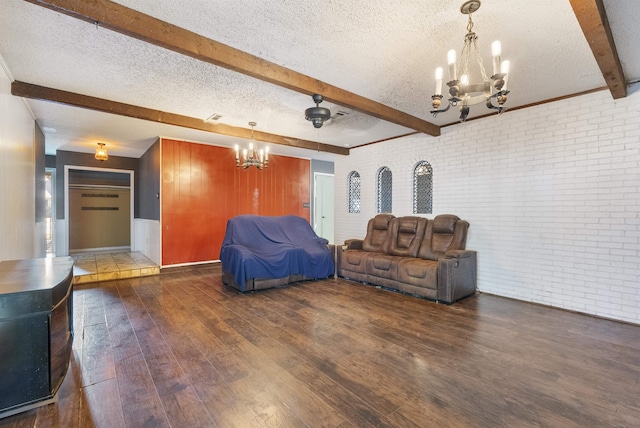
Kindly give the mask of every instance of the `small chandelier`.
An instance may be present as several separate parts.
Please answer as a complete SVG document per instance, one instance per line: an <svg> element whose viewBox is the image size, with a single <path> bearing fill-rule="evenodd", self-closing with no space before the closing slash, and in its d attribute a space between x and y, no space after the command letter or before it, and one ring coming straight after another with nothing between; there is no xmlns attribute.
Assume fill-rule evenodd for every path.
<svg viewBox="0 0 640 428"><path fill-rule="evenodd" d="M95 159L96 159L102 162L107 160L108 156L107 149L104 148L105 144L106 143L97 143L99 147L97 149L96 147Z"/></svg>
<svg viewBox="0 0 640 428"><path fill-rule="evenodd" d="M242 166L244 170L254 165L257 169L261 170L268 167L269 161L269 147L268 145L263 149L256 150L257 145L255 144L254 133L254 127L257 125L256 122L249 122L249 126L251 126L251 137L248 149L242 149L242 160L240 156L240 149L238 145L235 145L235 155L236 167Z"/></svg>
<svg viewBox="0 0 640 428"><path fill-rule="evenodd" d="M481 4L480 0L471 0L464 3L461 7L461 13L468 15L468 25L460 60L460 68L456 63L456 51L451 49L448 53L449 80L447 84L449 91L448 105L444 109L440 109L442 98L442 84L443 70L440 66L435 71L436 85L435 94L431 97L433 109L431 112L435 118L440 113L448 111L450 107L460 105L460 122L465 121L468 117L471 105L484 102L487 108L496 110L501 114L505 109L504 104L507 99L508 90L507 85L509 69L509 61L501 61L501 45L499 41L492 42L493 75L488 78L476 44L478 37L473 31L472 13L478 10ZM470 65L473 48L473 57L477 63L482 81L478 83L471 83ZM493 104L493 100L497 101L497 106ZM489 79L493 81L492 85Z"/></svg>

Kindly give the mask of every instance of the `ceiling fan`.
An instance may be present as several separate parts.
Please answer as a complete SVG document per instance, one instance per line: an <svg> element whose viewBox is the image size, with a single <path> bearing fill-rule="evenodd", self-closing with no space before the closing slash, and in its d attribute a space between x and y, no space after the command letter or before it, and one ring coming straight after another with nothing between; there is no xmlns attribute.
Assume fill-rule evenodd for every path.
<svg viewBox="0 0 640 428"><path fill-rule="evenodd" d="M319 105L323 100L323 96L319 94L314 94L312 97L317 107L312 107L305 110L305 119L312 121L315 128L320 128L325 124L329 125L335 123L337 119L349 115L351 111L343 108L334 110L333 114L328 108L320 107Z"/></svg>
<svg viewBox="0 0 640 428"><path fill-rule="evenodd" d="M305 110L305 119L311 121L315 128L321 128L324 122L331 119L331 111L327 108L318 106L323 100L323 96L319 94L313 94L312 98L316 105L315 107L310 107Z"/></svg>

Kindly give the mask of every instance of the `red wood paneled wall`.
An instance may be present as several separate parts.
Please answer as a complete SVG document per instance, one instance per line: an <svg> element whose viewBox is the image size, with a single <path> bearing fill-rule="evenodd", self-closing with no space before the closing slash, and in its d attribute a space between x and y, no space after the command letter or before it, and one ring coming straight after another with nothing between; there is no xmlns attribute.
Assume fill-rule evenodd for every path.
<svg viewBox="0 0 640 428"><path fill-rule="evenodd" d="M162 139L161 145L162 155L161 167L162 181L161 209L162 213L162 265L169 265L214 260L218 259L228 219L241 214L267 215L271 216L293 214L310 220L310 208L303 208L303 203L310 203L310 160L271 155L269 168L260 171L253 167L246 170L235 167L235 154L233 149L166 139Z"/></svg>

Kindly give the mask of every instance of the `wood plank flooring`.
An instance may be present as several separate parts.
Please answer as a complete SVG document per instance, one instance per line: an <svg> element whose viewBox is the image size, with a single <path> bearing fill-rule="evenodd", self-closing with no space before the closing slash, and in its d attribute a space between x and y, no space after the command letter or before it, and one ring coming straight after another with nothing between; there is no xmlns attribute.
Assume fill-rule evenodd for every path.
<svg viewBox="0 0 640 428"><path fill-rule="evenodd" d="M222 286L219 265L164 272L160 275L76 286L74 290L74 319L76 332L71 363L57 403L0 420L0 427L393 427L631 427L640 425L640 326L624 324L487 295L479 295L448 306L340 279L311 282L244 295Z"/></svg>

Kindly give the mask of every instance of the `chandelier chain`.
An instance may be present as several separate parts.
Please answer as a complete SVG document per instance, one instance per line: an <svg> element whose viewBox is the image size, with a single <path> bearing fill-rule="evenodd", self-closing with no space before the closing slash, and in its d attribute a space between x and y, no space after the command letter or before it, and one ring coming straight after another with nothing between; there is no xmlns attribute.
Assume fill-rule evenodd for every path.
<svg viewBox="0 0 640 428"><path fill-rule="evenodd" d="M475 56L480 69L482 81L484 82L488 82L489 78L487 77L485 68L483 64L483 60L479 52L479 50L477 46L477 37L475 37L473 41Z"/></svg>

